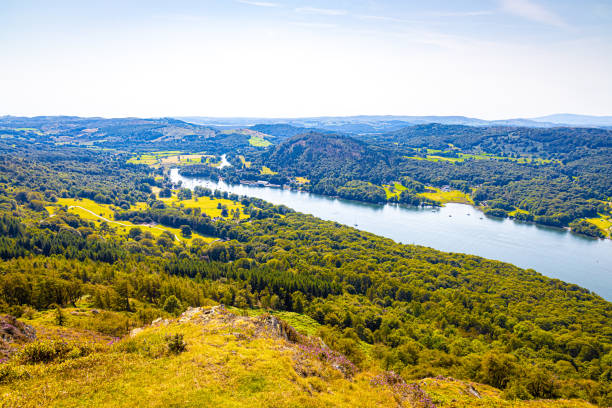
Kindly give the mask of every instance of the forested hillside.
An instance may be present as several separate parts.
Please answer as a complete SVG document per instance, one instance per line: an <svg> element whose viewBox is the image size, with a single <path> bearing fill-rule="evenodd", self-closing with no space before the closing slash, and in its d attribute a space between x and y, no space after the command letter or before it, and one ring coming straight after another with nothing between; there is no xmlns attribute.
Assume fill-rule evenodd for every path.
<svg viewBox="0 0 612 408"><path fill-rule="evenodd" d="M192 192L172 185L160 169L126 163L129 155L108 151L25 143L1 145L0 175L0 311L30 320L39 316L61 316L65 308L84 307L81 318L56 319L55 324L68 324L118 338L160 317L176 316L187 308L221 303L246 311L264 310L290 312L317 322L311 334L320 337L331 349L347 358L359 370L391 370L407 381L440 375L484 383L502 390L504 400L578 398L604 406L612 404L612 304L585 289L506 264L469 255L450 254L423 247L398 244L393 241L257 200L199 188ZM320 176L363 171L371 161L394 168L387 155L360 142L333 136L331 144L310 144L313 139L328 137L316 134L296 138L276 152L294 158L296 164L316 159L330 165ZM26 378L20 377L19 354L1 363L0 380L15 388ZM350 167L338 167L330 158L351 156ZM353 182L347 188L370 188ZM270 155L270 159L281 163L281 156ZM105 354L96 356L105 365Z"/></svg>
<svg viewBox="0 0 612 408"><path fill-rule="evenodd" d="M410 127L384 135L360 135L354 137L315 133L296 136L262 152L251 152L246 157L255 164L247 169L237 161L235 170L226 172L225 177L231 181L265 178L279 184L287 184L296 177L307 178L311 183L299 187L313 192L372 202L396 201L419 205L426 203L415 189L407 188L415 182L437 188L454 189L470 195L472 200L488 214L561 227L571 226L574 232L600 237L608 236L609 230L574 228L582 221L598 219L607 220L611 216L609 202L612 191L612 132L601 129L581 129L565 128L535 129L531 128L447 126L434 124ZM403 201L398 194L385 194L383 186L398 184L408 190ZM264 175L259 170L264 165L274 172Z"/></svg>

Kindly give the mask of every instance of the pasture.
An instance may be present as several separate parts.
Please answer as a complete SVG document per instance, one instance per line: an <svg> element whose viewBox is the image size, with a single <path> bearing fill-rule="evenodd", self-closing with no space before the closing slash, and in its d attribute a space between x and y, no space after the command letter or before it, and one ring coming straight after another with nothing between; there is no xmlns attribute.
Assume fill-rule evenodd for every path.
<svg viewBox="0 0 612 408"><path fill-rule="evenodd" d="M190 244L196 237L206 242L213 242L216 238L193 233L190 238L186 238L181 235L180 229L166 226L160 224L156 225L138 225L128 221L118 221L114 220L114 212L116 207L105 204L100 204L88 199L79 199L59 198L56 204L45 207L52 217L56 212L59 206L63 206L67 207L67 211L77 215L83 219L94 222L98 227L105 221L113 232L123 235L127 235L132 227L138 227L144 232L149 232L156 238L165 232L171 233L177 241ZM143 209L147 208L147 203L138 203L130 208L133 209Z"/></svg>
<svg viewBox="0 0 612 408"><path fill-rule="evenodd" d="M418 193L418 195L443 204L448 203L457 203L468 204L473 205L474 203L468 194L462 192L457 190L443 191L437 188L431 187L427 188L436 192L430 192Z"/></svg>
<svg viewBox="0 0 612 408"><path fill-rule="evenodd" d="M199 208L204 213L213 218L221 217L222 209L218 208L219 203L227 208L229 216L225 218L231 218L232 211L240 210L240 219L246 219L250 217L244 214L244 206L240 203L225 199L209 197L194 197L188 200L179 200L175 194L171 197L167 198L159 198L168 205L187 208Z"/></svg>
<svg viewBox="0 0 612 408"><path fill-rule="evenodd" d="M272 143L262 137L253 135L249 138L249 144L255 147L266 147L271 145Z"/></svg>
<svg viewBox="0 0 612 408"><path fill-rule="evenodd" d="M275 175L279 173L273 171L269 168L266 166L262 166L262 169L260 170L260 174L265 175Z"/></svg>

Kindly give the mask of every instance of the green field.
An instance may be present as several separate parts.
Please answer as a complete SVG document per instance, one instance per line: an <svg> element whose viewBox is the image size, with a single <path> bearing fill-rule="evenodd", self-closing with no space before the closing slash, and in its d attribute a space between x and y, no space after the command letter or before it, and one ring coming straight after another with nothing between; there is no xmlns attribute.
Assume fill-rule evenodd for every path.
<svg viewBox="0 0 612 408"><path fill-rule="evenodd" d="M386 194L387 200L388 200L393 197L399 197L402 191L406 190L406 186L405 188L401 183L396 182L392 185L385 185L381 186L384 188Z"/></svg>
<svg viewBox="0 0 612 408"><path fill-rule="evenodd" d="M301 184L306 184L310 183L310 180L308 178L302 177L295 177L295 181Z"/></svg>
<svg viewBox="0 0 612 408"><path fill-rule="evenodd" d="M606 217L602 215L598 218L591 218L586 220L599 228L608 237L610 237L612 233L612 220L610 216Z"/></svg>
<svg viewBox="0 0 612 408"><path fill-rule="evenodd" d="M526 163L549 164L558 161L547 159L528 157L514 157L500 156L486 153L476 154L471 154L458 152L454 152L460 157L450 157L442 156L441 153L450 153L449 151L445 151L432 149L427 149L427 153L425 157L417 156L404 156L404 158L415 160L425 160L435 162L443 161L452 162L463 162L469 159L474 160L495 160L502 161L507 160L519 163Z"/></svg>
<svg viewBox="0 0 612 408"><path fill-rule="evenodd" d="M133 164L145 164L151 166L158 166L163 165L168 166L200 164L205 163L214 166L218 166L218 163L214 161L215 157L214 155L208 155L201 153L189 153L177 151L167 151L163 152L156 152L136 155L136 156L130 158L127 162Z"/></svg>
<svg viewBox="0 0 612 408"><path fill-rule="evenodd" d="M257 147L266 147L272 144L272 143L266 140L262 137L256 136L251 136L249 140L250 145Z"/></svg>
<svg viewBox="0 0 612 408"><path fill-rule="evenodd" d="M128 163L135 164L142 164L151 165L160 164L162 158L163 158L179 155L183 152L177 151L163 151L161 152L155 152L144 154L140 154L133 157L128 160Z"/></svg>
<svg viewBox="0 0 612 408"><path fill-rule="evenodd" d="M273 171L269 168L266 166L262 166L262 169L260 170L260 174L265 175L275 175L279 173Z"/></svg>
<svg viewBox="0 0 612 408"><path fill-rule="evenodd" d="M150 226L133 224L129 221L115 221L113 216L115 207L104 204L100 204L88 199L74 199L60 198L55 205L47 206L46 209L52 215L56 213L58 206L64 206L68 207L68 211L78 215L82 218L93 222L99 225L104 222L108 223L110 227L114 228L116 232L126 236L132 227L138 227L144 232L150 232L154 237L158 237L164 232L168 232L175 236L176 241L191 243L193 239L198 238L206 242L213 242L216 238L193 233L191 238L186 238L181 235L180 229L159 225ZM138 203L131 208L134 209L143 209L147 207L146 203ZM216 213L217 209L215 208L211 213ZM219 214L222 210L218 210Z"/></svg>
<svg viewBox="0 0 612 408"><path fill-rule="evenodd" d="M213 218L221 217L222 210L216 207L220 204L226 206L230 215L228 218L231 218L231 212L237 209L240 209L240 219L246 219L250 217L244 214L244 206L238 202L225 199L209 197L195 197L191 199L179 201L175 194L171 198L160 198L160 200L165 202L166 204L174 206L182 206L186 208L200 208L202 212Z"/></svg>
<svg viewBox="0 0 612 408"><path fill-rule="evenodd" d="M38 135L43 135L43 131L42 133L39 129L33 128L16 128L13 130L18 131L27 131L35 133Z"/></svg>
<svg viewBox="0 0 612 408"><path fill-rule="evenodd" d="M520 213L525 214L529 214L529 212L525 210L519 209L515 209L515 210L508 213L509 216L512 217L513 217Z"/></svg>
<svg viewBox="0 0 612 408"><path fill-rule="evenodd" d="M474 203L468 194L462 192L457 190L453 190L445 192L437 188L431 187L427 187L436 191L434 192L430 192L418 193L418 195L443 204L448 203L458 203L469 204L473 205Z"/></svg>
<svg viewBox="0 0 612 408"><path fill-rule="evenodd" d="M248 161L246 161L245 157L242 155L240 155L238 156L241 162L244 166L246 168L250 168L252 164L252 162Z"/></svg>

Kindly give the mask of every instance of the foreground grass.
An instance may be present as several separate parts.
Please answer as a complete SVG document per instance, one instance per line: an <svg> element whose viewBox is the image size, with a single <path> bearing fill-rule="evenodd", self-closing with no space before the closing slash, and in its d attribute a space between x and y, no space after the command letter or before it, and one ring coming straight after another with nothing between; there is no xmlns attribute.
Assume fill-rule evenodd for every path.
<svg viewBox="0 0 612 408"><path fill-rule="evenodd" d="M27 367L29 378L1 385L2 407L201 407L205 406L224 407L263 407L396 406L392 391L376 388L368 383L372 374L362 373L351 379L344 378L341 373L317 361L304 361L299 349L287 341L269 337L252 337L251 326L235 327L212 323L204 327L189 323L172 323L167 326L147 328L132 339L128 337L105 351L57 364L35 364ZM183 334L188 350L178 356L164 352L165 335Z"/></svg>
<svg viewBox="0 0 612 408"><path fill-rule="evenodd" d="M236 313L226 312L204 320L200 318L164 321L132 333L120 340L81 329L52 326L52 312L41 312L25 322L35 325L40 341L61 340L73 344L87 344L92 353L84 356L70 356L60 361L30 364L16 356L5 366L19 374L12 378L0 379L0 407L55 407L318 407L432 407L403 393L399 386L372 381L381 375L380 369L368 364L353 376L345 374L325 359L280 336L262 329L260 317L240 317ZM493 387L440 377L421 380L416 385L438 407L486 407L585 408L594 406L577 400L535 401L507 401L502 399L500 391ZM319 326L311 318L296 313L278 312L277 316L297 326L302 332L311 332ZM168 336L182 334L187 350L175 355L168 347ZM75 308L67 310L71 325L83 318L81 314L92 310ZM258 310L236 311L241 314L260 316L265 312ZM476 390L478 397L470 391Z"/></svg>

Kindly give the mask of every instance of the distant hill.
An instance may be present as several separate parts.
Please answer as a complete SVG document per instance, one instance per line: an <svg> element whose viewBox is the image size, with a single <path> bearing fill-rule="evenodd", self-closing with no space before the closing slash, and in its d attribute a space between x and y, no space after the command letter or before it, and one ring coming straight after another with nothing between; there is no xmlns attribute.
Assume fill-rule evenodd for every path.
<svg viewBox="0 0 612 408"><path fill-rule="evenodd" d="M528 155L534 154L545 155L553 155L572 152L579 148L595 149L612 147L612 132L606 129L590 128L570 128L566 127L546 128L536 128L509 126L474 127L470 126L432 124L427 124L407 127L381 135L367 135L358 137L364 141L376 143L383 146L427 147L437 149L446 149L450 144L465 150L482 151L490 153L512 153Z"/></svg>
<svg viewBox="0 0 612 408"><path fill-rule="evenodd" d="M307 176L314 184L323 179L336 179L335 184L346 182L352 180L366 180L374 182L380 182L387 178L399 157L387 149L374 147L366 143L347 136L312 132L307 134L296 136L285 141L262 155L263 162L276 171L280 171L288 175L301 176Z"/></svg>
<svg viewBox="0 0 612 408"><path fill-rule="evenodd" d="M532 121L539 122L547 122L575 126L580 126L601 127L612 126L612 116L595 116L587 115L565 114L555 114L531 119Z"/></svg>
<svg viewBox="0 0 612 408"><path fill-rule="evenodd" d="M298 127L287 124L280 123L278 124L260 124L252 126L249 129L269 135L274 136L280 138L287 138L302 134L308 133L314 130L310 128Z"/></svg>
<svg viewBox="0 0 612 408"><path fill-rule="evenodd" d="M538 128L545 128L563 126L599 127L612 126L612 116L603 117L561 114L535 118L517 118L493 120L486 120L461 116L410 116L376 115L315 117L293 118L245 118L177 117L180 119L192 123L216 127L222 129L231 128L250 127L256 124L266 125L275 124L283 124L301 128L317 129L337 132L358 134L390 132L408 126L430 124L458 125L482 127L493 126L514 126Z"/></svg>
<svg viewBox="0 0 612 408"><path fill-rule="evenodd" d="M33 142L69 144L131 150L181 150L185 149L198 150L207 150L213 152L217 149L241 146L248 146L248 137L242 135L237 142L235 135L223 135L217 130L211 127L189 123L171 118L146 119L134 118L84 118L64 116L48 117L50 116L28 118L22 117L5 116L0 118L0 133L4 138L13 137Z"/></svg>

